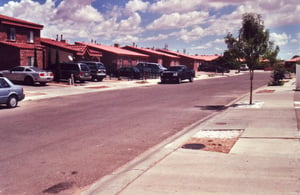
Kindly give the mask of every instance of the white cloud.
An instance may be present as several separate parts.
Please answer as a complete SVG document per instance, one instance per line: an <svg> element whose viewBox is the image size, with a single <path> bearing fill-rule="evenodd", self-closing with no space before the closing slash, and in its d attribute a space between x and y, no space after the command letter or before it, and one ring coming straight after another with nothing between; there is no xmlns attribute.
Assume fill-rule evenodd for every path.
<svg viewBox="0 0 300 195"><path fill-rule="evenodd" d="M228 2L220 0L191 0L187 1L179 0L158 0L149 7L150 11L155 12L167 14L175 12L182 13L186 13L186 12L203 10L212 9L219 9L225 7L223 6L231 5L238 2L230 1Z"/></svg>
<svg viewBox="0 0 300 195"><path fill-rule="evenodd" d="M118 27L118 32L121 34L136 34L140 32L141 32L141 28L139 26L141 22L141 18L139 14L137 13L133 13L129 18L121 20Z"/></svg>
<svg viewBox="0 0 300 195"><path fill-rule="evenodd" d="M145 2L141 0L131 0L126 4L125 8L127 11L132 12L142 11L142 12L147 10L149 3L150 2Z"/></svg>
<svg viewBox="0 0 300 195"><path fill-rule="evenodd" d="M194 12L190 12L183 14L181 14L176 12L171 14L165 15L163 15L159 18L153 21L153 22L146 28L150 30L154 30L161 29L159 30L170 29L178 29L188 27L195 25L200 24L205 22L205 18L208 17L209 13L207 12L202 12L192 11Z"/></svg>
<svg viewBox="0 0 300 195"><path fill-rule="evenodd" d="M158 35L146 38L145 41L157 41L164 40L170 37L170 35L168 34L158 34Z"/></svg>
<svg viewBox="0 0 300 195"><path fill-rule="evenodd" d="M190 31L188 31L185 29L181 30L178 34L178 37L185 42L188 42L186 43L193 41L198 40L202 38L204 33L205 33L204 29L199 26L195 28Z"/></svg>
<svg viewBox="0 0 300 195"><path fill-rule="evenodd" d="M289 41L288 35L285 33L280 34L274 33L270 33L270 40L273 41L274 41L275 45L281 46L285 46L284 45L288 44L288 39Z"/></svg>
<svg viewBox="0 0 300 195"><path fill-rule="evenodd" d="M114 43L118 43L124 45L132 45L130 44L135 43L139 41L139 38L135 36L129 35L125 35L127 36L120 36L114 39Z"/></svg>

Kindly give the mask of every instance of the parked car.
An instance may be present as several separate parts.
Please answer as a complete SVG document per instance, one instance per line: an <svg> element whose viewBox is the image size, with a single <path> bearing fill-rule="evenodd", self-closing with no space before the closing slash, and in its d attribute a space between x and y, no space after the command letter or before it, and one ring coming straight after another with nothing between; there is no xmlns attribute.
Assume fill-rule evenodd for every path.
<svg viewBox="0 0 300 195"><path fill-rule="evenodd" d="M161 64L149 62L140 62L142 63L138 63L136 67L138 68L143 75L144 76L152 77L155 76L155 77L160 75L163 71L167 69L168 68L163 67Z"/></svg>
<svg viewBox="0 0 300 195"><path fill-rule="evenodd" d="M240 69L242 71L246 71L250 69L248 67L247 64L241 64Z"/></svg>
<svg viewBox="0 0 300 195"><path fill-rule="evenodd" d="M102 62L90 61L81 61L79 62L87 64L91 72L92 80L95 81L102 81L106 76L106 69L103 63Z"/></svg>
<svg viewBox="0 0 300 195"><path fill-rule="evenodd" d="M161 83L165 83L169 81L171 82L173 81L179 83L181 83L182 80L186 80L187 79L191 82L193 82L193 78L195 77L195 73L194 70L188 68L184 65L175 65L177 66L172 66L167 69L167 70L162 72L161 77Z"/></svg>
<svg viewBox="0 0 300 195"><path fill-rule="evenodd" d="M25 97L24 91L22 87L15 85L8 79L4 77L0 77L0 104L6 104L9 108L13 108L17 106L19 101L23 100Z"/></svg>
<svg viewBox="0 0 300 195"><path fill-rule="evenodd" d="M198 70L207 72L211 72L222 73L227 72L228 74L229 70L224 67L220 65L209 64L205 64L200 66L199 66Z"/></svg>
<svg viewBox="0 0 300 195"><path fill-rule="evenodd" d="M87 64L78 62L72 62L68 63L64 63L58 64L55 68L54 75L55 73L55 80L59 81L60 80L68 80L73 78L74 82L79 81L79 82L83 82L91 79L92 78L90 70Z"/></svg>
<svg viewBox="0 0 300 195"><path fill-rule="evenodd" d="M29 66L17 66L9 70L0 71L0 76L3 77L7 77L9 80L19 82L24 82L25 84L32 85L37 82L38 82L42 85L44 85L48 82L54 81L53 80L54 76L52 72L50 71L43 70L35 67Z"/></svg>
<svg viewBox="0 0 300 195"><path fill-rule="evenodd" d="M119 68L116 72L116 76L119 77L127 77L133 79L140 79L142 77L141 73L139 69L133 66L129 66L127 67L123 67Z"/></svg>

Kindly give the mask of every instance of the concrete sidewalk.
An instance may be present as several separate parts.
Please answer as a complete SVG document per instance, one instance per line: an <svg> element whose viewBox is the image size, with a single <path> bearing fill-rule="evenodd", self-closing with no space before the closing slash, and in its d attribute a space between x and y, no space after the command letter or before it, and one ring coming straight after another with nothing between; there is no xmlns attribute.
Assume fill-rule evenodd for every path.
<svg viewBox="0 0 300 195"><path fill-rule="evenodd" d="M298 119L295 111L294 94L299 92L295 92L295 80L292 79L282 87L264 87L255 91L253 97L255 104L251 106L247 105L250 97L246 96L234 104L208 119L192 125L163 143L147 151L137 158L85 189L81 195L100 195L117 194L124 195L191 194L281 194L300 194L300 137L297 125ZM223 147L227 143L231 143L229 151L217 152L219 147ZM193 149L181 148L190 144Z"/></svg>

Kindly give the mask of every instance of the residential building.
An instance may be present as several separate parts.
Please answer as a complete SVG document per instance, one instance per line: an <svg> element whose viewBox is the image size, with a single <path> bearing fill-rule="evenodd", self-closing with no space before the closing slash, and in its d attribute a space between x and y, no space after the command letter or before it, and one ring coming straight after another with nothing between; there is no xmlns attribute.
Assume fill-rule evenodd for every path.
<svg viewBox="0 0 300 195"><path fill-rule="evenodd" d="M180 64L185 65L191 69L192 69L196 72L198 70L199 64L199 59L198 61L197 57L181 53L172 51L165 49L157 49L157 51L166 53L176 56L180 57L179 62Z"/></svg>
<svg viewBox="0 0 300 195"><path fill-rule="evenodd" d="M35 66L43 69L44 65L45 59L43 54L44 48L40 43L40 33L43 28L43 25L38 24L10 17L4 15L0 15L0 69L2 70L11 68L15 66Z"/></svg>
<svg viewBox="0 0 300 195"><path fill-rule="evenodd" d="M119 68L125 66L133 66L137 65L138 62L143 62L148 61L149 57L149 55L147 55L132 51L120 48L118 44L113 45L115 46L110 46L93 43L75 42L76 45L85 45L93 49L102 53L102 61L106 67L108 74L112 74Z"/></svg>
<svg viewBox="0 0 300 195"><path fill-rule="evenodd" d="M220 66L220 64L216 64L218 59L223 56L217 55L195 55L192 57L194 57L198 60L199 64L198 70L201 66L209 67L207 66Z"/></svg>
<svg viewBox="0 0 300 195"><path fill-rule="evenodd" d="M58 40L58 34L56 40L51 39L47 38L41 38L41 43L46 49L45 48L46 65L47 69L51 69L52 66L56 64L64 62L79 61L101 61L102 53L99 51L94 50L85 45L80 45L70 44L65 40L64 40L62 34L60 40Z"/></svg>
<svg viewBox="0 0 300 195"><path fill-rule="evenodd" d="M145 48L141 48L133 46L126 46L121 48L133 51L147 55L149 55L149 62L157 63L163 65L164 67L168 67L179 64L180 57L163 52L157 51L153 49Z"/></svg>

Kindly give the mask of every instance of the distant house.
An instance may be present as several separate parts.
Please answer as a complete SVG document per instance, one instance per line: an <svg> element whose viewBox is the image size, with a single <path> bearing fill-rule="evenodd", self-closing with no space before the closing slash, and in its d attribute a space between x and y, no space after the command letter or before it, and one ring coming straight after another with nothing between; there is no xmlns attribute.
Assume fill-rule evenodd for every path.
<svg viewBox="0 0 300 195"><path fill-rule="evenodd" d="M179 64L180 57L163 52L157 51L153 49L146 48L142 48L131 46L124 46L126 47L122 47L122 48L140 53L144 54L149 55L149 62L157 63L163 65L164 67L168 67Z"/></svg>
<svg viewBox="0 0 300 195"><path fill-rule="evenodd" d="M47 38L41 38L41 43L44 47L45 45L46 66L49 70L53 64L55 64L63 62L78 61L82 60L87 61L100 61L102 56L102 53L98 51L92 49L85 45L76 45L67 43L67 41L62 39L64 38L61 35L61 40L58 40L58 36L56 40L55 40Z"/></svg>
<svg viewBox="0 0 300 195"><path fill-rule="evenodd" d="M223 56L217 55L194 55L194 57L198 60L199 64L199 69L202 65L203 67L216 66L220 66L220 64L216 64L217 60Z"/></svg>
<svg viewBox="0 0 300 195"><path fill-rule="evenodd" d="M166 49L157 49L157 51L167 53L175 56L180 57L179 62L180 64L185 65L191 69L193 69L195 71L199 70L198 69L199 64L199 60L194 56L189 55L180 53L178 52L171 51Z"/></svg>
<svg viewBox="0 0 300 195"><path fill-rule="evenodd" d="M110 46L93 43L76 42L75 44L78 45L84 45L88 46L88 47L101 52L103 56L102 56L101 60L105 65L106 67L108 72L111 73L115 72L118 68L125 66L133 66L137 65L137 63L142 61L143 62L148 60L149 56L144 54L139 53L120 48L118 44L115 44L115 46Z"/></svg>
<svg viewBox="0 0 300 195"><path fill-rule="evenodd" d="M9 69L15 66L28 66L26 65L33 66L43 68L44 66L45 59L43 54L44 48L40 43L40 33L43 28L43 25L37 24L7 16L3 15L0 15L0 69Z"/></svg>
<svg viewBox="0 0 300 195"><path fill-rule="evenodd" d="M296 64L300 64L300 57L296 57L289 60L286 60L285 63L285 69L286 67L289 71L294 72L296 71Z"/></svg>

